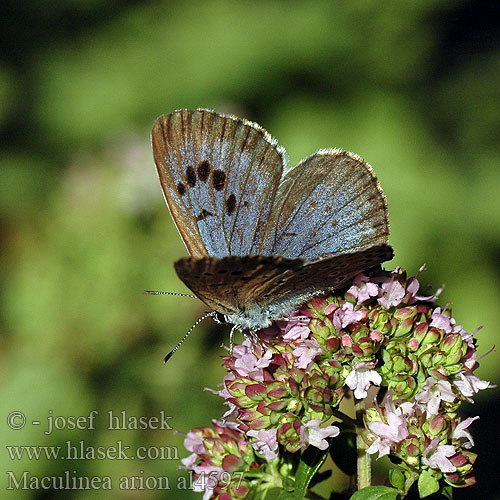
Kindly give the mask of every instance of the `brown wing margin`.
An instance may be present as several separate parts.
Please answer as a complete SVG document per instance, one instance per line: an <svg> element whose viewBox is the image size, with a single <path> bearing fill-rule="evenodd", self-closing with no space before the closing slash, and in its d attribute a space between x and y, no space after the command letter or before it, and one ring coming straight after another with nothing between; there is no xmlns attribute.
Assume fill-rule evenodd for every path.
<svg viewBox="0 0 500 500"><path fill-rule="evenodd" d="M182 258L173 265L180 279L204 302L210 307L219 312L226 314L245 311L249 304L255 303L255 299L269 302L262 296L257 296L262 287L268 289L277 283L291 278L296 271L304 267L304 259L288 259L281 257L250 256L242 257L229 256L222 259L207 257L199 259L189 258Z"/></svg>
<svg viewBox="0 0 500 500"><path fill-rule="evenodd" d="M364 250L373 246L387 243L389 229L386 199L371 167L358 155L336 149L319 151L303 160L287 173L280 185L268 230L268 236L265 241L268 246L272 241L270 253L291 258L301 257L313 260L331 254L340 254Z"/></svg>
<svg viewBox="0 0 500 500"><path fill-rule="evenodd" d="M302 259L289 259L282 257L247 256L242 258L230 256L219 260L209 257L199 259L185 258L175 262L175 269L180 279L203 301L214 310L226 314L245 311L256 304L263 306L276 303L276 310L280 310L279 303L298 306L313 296L337 289L358 274L393 257L393 251L389 245L379 245L363 251L328 257L313 262Z"/></svg>
<svg viewBox="0 0 500 500"><path fill-rule="evenodd" d="M393 249L388 245L379 245L362 251L328 257L314 261L281 258L282 272L272 279L262 280L256 280L248 285L253 287L247 291L246 304L251 306L251 304L270 305L269 310L279 311L287 308L291 310L307 301L312 297L341 288L351 279L360 273L393 258ZM287 263L295 263L287 270ZM272 319L276 319L278 315L274 314Z"/></svg>
<svg viewBox="0 0 500 500"><path fill-rule="evenodd" d="M202 109L193 111L181 110L158 118L153 128L152 142L155 161L164 196L178 230L188 250L193 257L239 255L256 254L261 245L261 241L286 160L286 153L268 133L256 124L234 117Z"/></svg>

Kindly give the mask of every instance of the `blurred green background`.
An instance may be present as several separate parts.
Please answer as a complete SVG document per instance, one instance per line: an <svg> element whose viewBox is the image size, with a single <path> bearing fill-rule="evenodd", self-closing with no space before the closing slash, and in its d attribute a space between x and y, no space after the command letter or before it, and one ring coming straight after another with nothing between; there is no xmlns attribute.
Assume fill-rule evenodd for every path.
<svg viewBox="0 0 500 500"><path fill-rule="evenodd" d="M373 165L388 198L395 259L386 267L400 265L413 274L425 262L429 270L420 276L424 285L446 285L440 303L453 302L454 317L470 331L481 325L479 352L486 353L496 341L500 298L500 96L499 3L425 0L418 2L388 1L176 1L58 0L51 2L1 2L0 115L1 298L0 379L1 498L36 499L120 499L201 498L200 494L176 488L179 460L11 460L5 445L62 445L69 440L89 446L166 446L184 456L183 437L172 430L107 430L107 411L135 416L169 415L171 426L184 432L220 417L224 410L218 397L202 389L217 386L224 374L218 356L229 329L204 321L166 367L160 361L206 308L192 299L141 296L142 289L186 291L174 272L172 262L186 254L163 201L152 158L149 133L155 117L178 108L208 107L257 121L286 147L292 164L319 148L341 147L358 153ZM499 410L497 391L489 390L466 408L467 416L482 415L472 428L477 442L479 487L458 493L457 498L500 498L491 469L499 442L495 415ZM7 491L9 470L19 476L25 470L34 476L58 476L68 470L79 476L112 476L112 491ZM84 416L94 409L100 412L94 430L62 429L45 435L47 416ZM118 489L119 476L169 477L170 491ZM481 361L480 377L499 382L498 356L494 352ZM23 430L9 430L5 420L11 411L22 411L29 421Z"/></svg>

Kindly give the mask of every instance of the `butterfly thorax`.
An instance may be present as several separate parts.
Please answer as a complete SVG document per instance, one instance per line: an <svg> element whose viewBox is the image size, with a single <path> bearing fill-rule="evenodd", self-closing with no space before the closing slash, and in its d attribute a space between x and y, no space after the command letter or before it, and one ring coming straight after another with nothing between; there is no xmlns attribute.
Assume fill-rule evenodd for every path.
<svg viewBox="0 0 500 500"><path fill-rule="evenodd" d="M270 326L274 318L271 317L270 312L258 306L256 306L248 310L225 315L226 322L236 325L242 330L249 330L254 332Z"/></svg>
<svg viewBox="0 0 500 500"><path fill-rule="evenodd" d="M225 321L228 323L233 324L243 331L248 330L255 332L271 325L272 322L269 317L263 314L255 313L255 311L250 311L251 315L244 312L240 313L225 315Z"/></svg>
<svg viewBox="0 0 500 500"><path fill-rule="evenodd" d="M313 296L318 293L310 291L309 293L305 292L299 293L289 297L276 299L269 303L262 305L257 303L247 307L246 309L231 313L225 314L226 322L236 325L242 330L248 330L255 332L270 326L274 321L287 318L303 304L304 304Z"/></svg>

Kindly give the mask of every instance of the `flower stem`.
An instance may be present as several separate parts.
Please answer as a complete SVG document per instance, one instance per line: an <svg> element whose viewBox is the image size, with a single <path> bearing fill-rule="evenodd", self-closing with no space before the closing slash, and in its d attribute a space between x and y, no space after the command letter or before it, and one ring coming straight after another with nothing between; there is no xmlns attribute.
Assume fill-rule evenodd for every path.
<svg viewBox="0 0 500 500"><path fill-rule="evenodd" d="M357 421L353 419L341 411L336 409L333 407L331 407L332 411L332 415L337 418L342 422L351 426L353 430L357 428Z"/></svg>
<svg viewBox="0 0 500 500"><path fill-rule="evenodd" d="M357 452L357 489L360 490L371 485L371 457L366 452L366 445L361 435L361 431L363 416L365 409L365 402L362 400L356 402L355 407L357 420L359 425L356 438Z"/></svg>

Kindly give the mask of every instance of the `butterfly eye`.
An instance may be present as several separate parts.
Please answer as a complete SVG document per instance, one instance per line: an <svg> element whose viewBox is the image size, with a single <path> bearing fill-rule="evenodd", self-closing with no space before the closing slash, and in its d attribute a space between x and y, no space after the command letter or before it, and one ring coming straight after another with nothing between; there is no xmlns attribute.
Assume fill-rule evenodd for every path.
<svg viewBox="0 0 500 500"><path fill-rule="evenodd" d="M224 324L228 323L227 316L221 313L214 311L211 315L211 316L216 323L220 324Z"/></svg>

